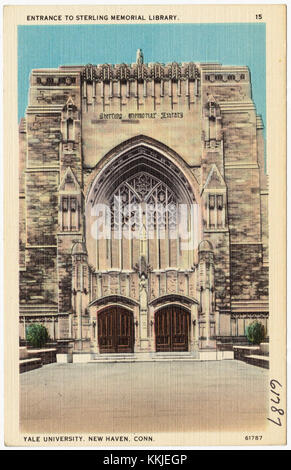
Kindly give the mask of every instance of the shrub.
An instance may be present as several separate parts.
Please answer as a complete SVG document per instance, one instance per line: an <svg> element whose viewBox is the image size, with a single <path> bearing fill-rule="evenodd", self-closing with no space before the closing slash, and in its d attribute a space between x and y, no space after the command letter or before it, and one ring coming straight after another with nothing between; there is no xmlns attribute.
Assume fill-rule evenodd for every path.
<svg viewBox="0 0 291 470"><path fill-rule="evenodd" d="M246 328L246 335L249 342L253 344L259 344L262 342L265 337L265 330L264 325L257 321L253 321L253 322L249 324Z"/></svg>
<svg viewBox="0 0 291 470"><path fill-rule="evenodd" d="M29 344L33 347L43 347L50 338L47 329L43 325L39 324L30 324L26 329L26 338Z"/></svg>

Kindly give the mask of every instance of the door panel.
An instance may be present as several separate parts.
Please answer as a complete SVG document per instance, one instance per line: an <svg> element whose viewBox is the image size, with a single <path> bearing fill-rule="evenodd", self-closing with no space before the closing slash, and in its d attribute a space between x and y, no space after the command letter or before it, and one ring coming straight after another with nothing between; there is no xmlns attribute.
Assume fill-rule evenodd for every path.
<svg viewBox="0 0 291 470"><path fill-rule="evenodd" d="M133 314L127 310L121 307L111 307L98 313L98 337L100 353L129 353L133 352L134 337L133 320Z"/></svg>
<svg viewBox="0 0 291 470"><path fill-rule="evenodd" d="M183 351L188 351L188 342L190 322L190 313L182 307L176 306L168 306L170 307L165 307L158 311L155 315L156 352Z"/></svg>

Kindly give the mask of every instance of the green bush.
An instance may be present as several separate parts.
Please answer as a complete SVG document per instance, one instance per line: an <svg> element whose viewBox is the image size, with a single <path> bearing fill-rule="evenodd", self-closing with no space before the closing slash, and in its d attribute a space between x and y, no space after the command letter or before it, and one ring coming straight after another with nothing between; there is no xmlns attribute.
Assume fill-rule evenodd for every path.
<svg viewBox="0 0 291 470"><path fill-rule="evenodd" d="M47 330L43 325L39 324L30 324L26 329L26 338L30 346L37 348L43 347L50 338Z"/></svg>
<svg viewBox="0 0 291 470"><path fill-rule="evenodd" d="M259 344L262 342L265 337L265 330L264 325L257 321L253 321L253 322L249 324L246 328L246 335L249 342L253 344Z"/></svg>

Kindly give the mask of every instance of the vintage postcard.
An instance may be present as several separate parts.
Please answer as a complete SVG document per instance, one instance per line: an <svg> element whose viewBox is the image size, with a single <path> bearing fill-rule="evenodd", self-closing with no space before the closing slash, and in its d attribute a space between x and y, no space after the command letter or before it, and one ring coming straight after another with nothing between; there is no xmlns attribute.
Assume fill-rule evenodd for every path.
<svg viewBox="0 0 291 470"><path fill-rule="evenodd" d="M286 444L286 254L285 246L286 108L286 9L284 5L66 5L5 6L4 10L5 270L5 438L6 446L126 446L254 446Z"/></svg>

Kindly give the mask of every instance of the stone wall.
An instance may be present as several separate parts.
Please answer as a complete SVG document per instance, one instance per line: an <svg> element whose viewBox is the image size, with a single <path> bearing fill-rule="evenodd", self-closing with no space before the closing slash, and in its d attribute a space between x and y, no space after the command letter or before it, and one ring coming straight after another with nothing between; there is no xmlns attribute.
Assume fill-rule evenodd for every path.
<svg viewBox="0 0 291 470"><path fill-rule="evenodd" d="M219 64L138 64L109 66L63 67L53 70L34 70L31 75L29 101L26 117L20 124L20 263L20 302L23 306L47 304L58 307L58 338L70 338L72 322L75 338L79 320L73 314L73 286L72 247L75 242L85 239L90 262L96 269L95 242L85 230L86 197L95 177L108 163L109 155L114 159L122 145L140 145L143 135L149 149L153 146L158 153L171 155L171 166L176 157L183 172L190 175L188 183L197 189L202 214L199 232L202 239L207 239L213 246L215 306L216 313L211 311L211 323L216 315L217 332L221 335L243 334L243 320L236 322L231 317L232 301L266 300L268 295L268 198L267 180L264 170L264 142L261 122L251 98L250 74L247 67L224 67ZM61 197L72 194L76 197L80 218L78 226L74 230L60 224ZM223 224L214 228L208 225L209 194L223 195ZM165 289L156 294L156 281L151 287L153 297L174 292L172 285L180 286L181 295L187 292L180 272L171 277L171 272L161 274L161 287L165 278ZM199 299L201 281L196 274L196 261L193 257L193 265L186 268L195 272L186 295ZM83 310L84 337L90 338L90 324L88 314ZM83 292L84 301L83 306L88 304L87 294ZM105 244L100 243L99 249L105 253ZM68 185L65 180L70 170ZM138 284L135 298L138 302ZM98 286L93 284L98 296ZM176 249L173 259L178 257Z"/></svg>
<svg viewBox="0 0 291 470"><path fill-rule="evenodd" d="M58 300L57 289L57 249L56 248L34 248L26 249L26 270L20 272L20 304L26 305L29 304L57 304Z"/></svg>
<svg viewBox="0 0 291 470"><path fill-rule="evenodd" d="M231 294L233 300L244 299L268 299L268 275L267 267L262 266L262 244L231 244Z"/></svg>
<svg viewBox="0 0 291 470"><path fill-rule="evenodd" d="M225 172L227 187L228 202L227 206L229 229L230 231L231 243L244 242L252 242L256 243L261 241L260 189L259 184L259 170L252 168L226 168Z"/></svg>
<svg viewBox="0 0 291 470"><path fill-rule="evenodd" d="M27 234L27 245L56 245L56 235L58 227L58 193L59 179L57 171L45 171L40 170L32 172L26 171L26 212Z"/></svg>

